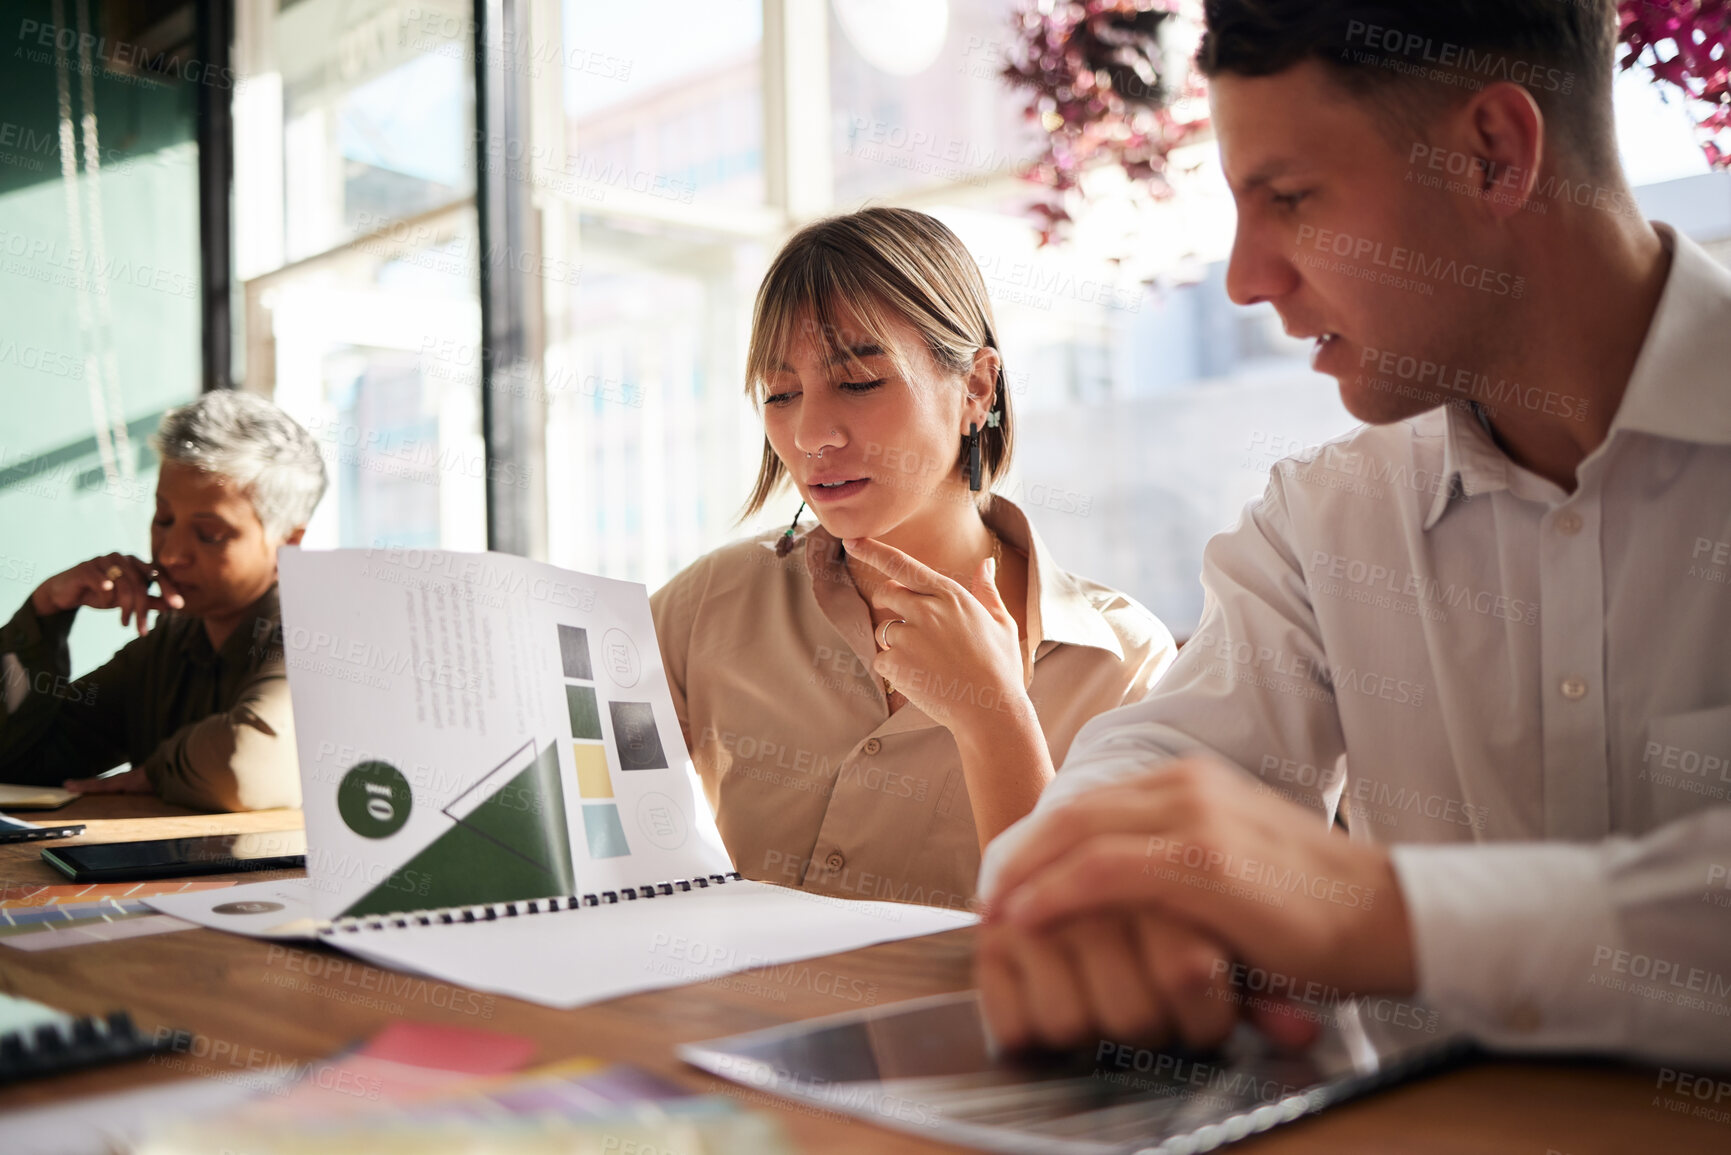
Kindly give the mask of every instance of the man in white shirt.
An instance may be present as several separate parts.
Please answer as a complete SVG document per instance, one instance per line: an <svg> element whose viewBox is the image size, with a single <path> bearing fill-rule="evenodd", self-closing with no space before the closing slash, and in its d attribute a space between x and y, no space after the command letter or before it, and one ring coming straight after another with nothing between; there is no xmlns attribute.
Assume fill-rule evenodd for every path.
<svg viewBox="0 0 1731 1155"><path fill-rule="evenodd" d="M1607 1052L1713 1064L1731 1059L1731 278L1689 239L1639 217L1617 162L1610 89L1616 22L1612 0L1425 0L1402 6L1351 0L1210 0L1202 50L1224 169L1240 213L1227 283L1236 302L1272 301L1290 333L1317 339L1315 360L1366 427L1274 469L1265 496L1205 552L1206 608L1197 632L1148 699L1093 720L1035 811L987 848L979 891L988 908L977 972L988 1020L1007 1044L1174 1035L1196 1044L1220 1040L1242 1016L1285 1041L1303 1042L1315 991L1419 1000L1492 1046Z"/></svg>

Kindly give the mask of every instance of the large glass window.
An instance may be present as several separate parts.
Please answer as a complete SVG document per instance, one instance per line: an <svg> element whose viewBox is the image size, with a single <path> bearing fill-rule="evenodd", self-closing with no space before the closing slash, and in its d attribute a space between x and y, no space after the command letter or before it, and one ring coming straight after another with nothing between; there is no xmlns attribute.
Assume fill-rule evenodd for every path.
<svg viewBox="0 0 1731 1155"><path fill-rule="evenodd" d="M9 616L46 577L89 557L115 550L148 557L156 462L146 442L166 409L197 396L202 378L195 97L202 73L192 65L192 5L24 1L7 6L6 32L12 47L0 72L0 390L0 518L7 540L0 548L0 613ZM128 637L115 614L82 613L71 635L73 669L81 672L102 662Z"/></svg>
<svg viewBox="0 0 1731 1155"><path fill-rule="evenodd" d="M471 4L449 0L402 5L389 0L270 0L241 8L236 49L249 81L236 103L236 260L246 299L246 387L273 397L313 431L324 447L333 485L308 531L308 545L485 547L485 458L481 442L479 272L482 254L475 217L474 40Z"/></svg>
<svg viewBox="0 0 1731 1155"><path fill-rule="evenodd" d="M760 426L742 391L745 327L767 249L780 236L781 218L767 208L761 10L756 0L679 0L650 6L589 4L569 0L558 27L541 32L561 46L562 83L535 113L555 124L541 186L553 193L545 213L547 338L543 381L547 404L547 474L550 559L559 564L656 585L689 561L731 537L759 457Z"/></svg>

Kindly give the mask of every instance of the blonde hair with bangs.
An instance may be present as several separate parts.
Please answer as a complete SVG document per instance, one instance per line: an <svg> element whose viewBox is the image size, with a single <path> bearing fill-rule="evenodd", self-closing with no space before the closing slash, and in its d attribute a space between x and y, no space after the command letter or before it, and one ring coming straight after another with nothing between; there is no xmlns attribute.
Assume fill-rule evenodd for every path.
<svg viewBox="0 0 1731 1155"><path fill-rule="evenodd" d="M875 207L807 224L782 247L762 282L755 300L746 367L746 391L761 410L770 377L779 368L801 322L815 325L836 356L849 356L846 344L873 341L884 349L905 378L909 368L887 336L892 315L918 329L935 362L944 370L964 375L971 371L976 351L983 347L999 351L1000 359L992 406L1001 413L999 426L980 428L984 491L1008 466L1012 447L1011 414L990 302L976 261L951 230L931 216L907 208ZM782 482L787 472L766 436L756 485L742 512L741 520L760 512ZM845 305L867 329L844 340L836 322L838 305Z"/></svg>

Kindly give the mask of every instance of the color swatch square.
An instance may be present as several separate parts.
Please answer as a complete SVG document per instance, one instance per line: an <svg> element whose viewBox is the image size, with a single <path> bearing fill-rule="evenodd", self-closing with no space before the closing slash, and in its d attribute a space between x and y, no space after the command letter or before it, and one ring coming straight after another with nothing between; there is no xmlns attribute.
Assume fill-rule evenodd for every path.
<svg viewBox="0 0 1731 1155"><path fill-rule="evenodd" d="M588 686L566 685L569 718L572 738L599 740L603 737L595 688Z"/></svg>
<svg viewBox="0 0 1731 1155"><path fill-rule="evenodd" d="M595 744L574 743L573 745L579 796L585 799L596 799L613 798L614 794L603 745Z"/></svg>
<svg viewBox="0 0 1731 1155"><path fill-rule="evenodd" d="M609 702L621 769L627 771L666 768L667 762L656 726L651 704L642 702L615 702Z"/></svg>
<svg viewBox="0 0 1731 1155"><path fill-rule="evenodd" d="M591 661L586 630L559 624L558 629L562 665L564 677L593 681Z"/></svg>
<svg viewBox="0 0 1731 1155"><path fill-rule="evenodd" d="M614 803L582 806L587 841L591 858L605 858L627 856L630 852L618 810Z"/></svg>

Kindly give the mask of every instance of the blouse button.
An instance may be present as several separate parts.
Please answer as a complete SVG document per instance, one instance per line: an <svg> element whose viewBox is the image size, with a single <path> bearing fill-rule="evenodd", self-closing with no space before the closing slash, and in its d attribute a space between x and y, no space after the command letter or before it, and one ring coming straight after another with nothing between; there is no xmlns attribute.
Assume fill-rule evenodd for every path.
<svg viewBox="0 0 1731 1155"><path fill-rule="evenodd" d="M832 852L825 858L825 865L827 870L832 873L840 871L845 864L845 857L839 852Z"/></svg>
<svg viewBox="0 0 1731 1155"><path fill-rule="evenodd" d="M1565 678L1561 684L1561 692L1568 700L1579 700L1585 697L1587 693L1587 685L1582 679L1575 677Z"/></svg>
<svg viewBox="0 0 1731 1155"><path fill-rule="evenodd" d="M1567 511L1558 515L1554 523L1556 530L1565 536L1577 534L1583 526L1583 521L1579 514L1572 511Z"/></svg>
<svg viewBox="0 0 1731 1155"><path fill-rule="evenodd" d="M862 752L869 756L878 754L881 748L881 744L880 740L874 737L867 740L862 747Z"/></svg>

